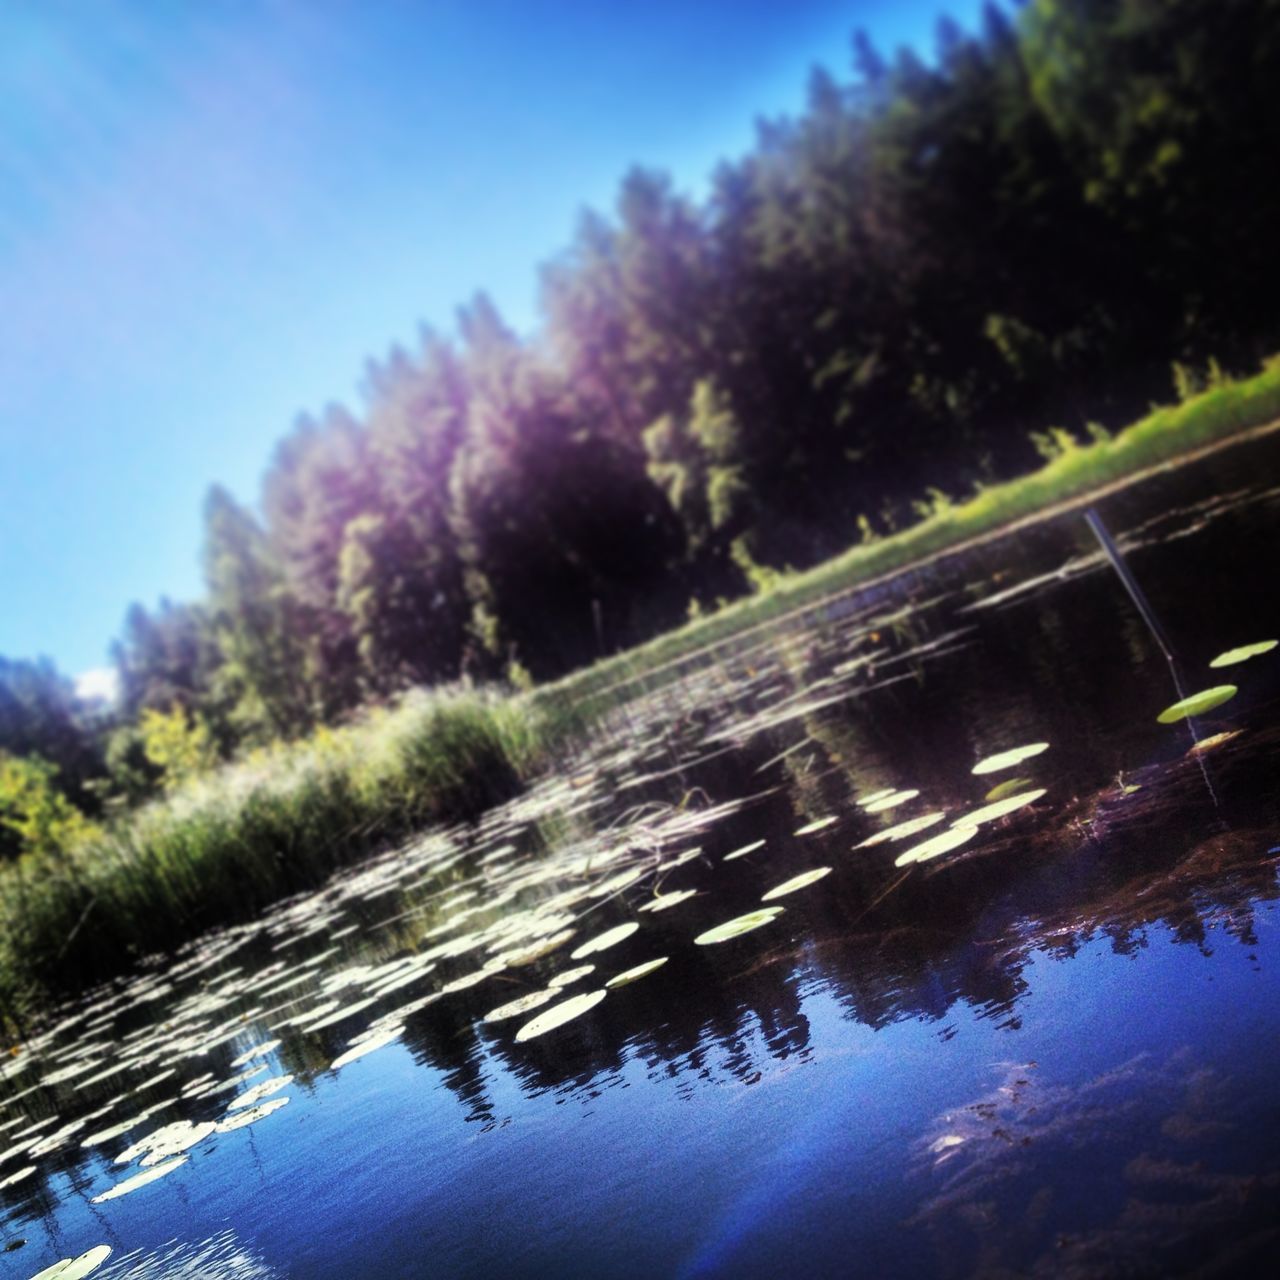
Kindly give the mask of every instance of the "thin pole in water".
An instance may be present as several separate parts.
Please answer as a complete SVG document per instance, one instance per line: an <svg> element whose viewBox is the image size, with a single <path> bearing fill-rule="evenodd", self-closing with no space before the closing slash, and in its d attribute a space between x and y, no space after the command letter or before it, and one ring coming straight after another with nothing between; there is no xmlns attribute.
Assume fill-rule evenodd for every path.
<svg viewBox="0 0 1280 1280"><path fill-rule="evenodd" d="M1126 590L1175 674L1176 683L1176 658L1171 645L1143 591L1126 564L1121 553L1097 511L1091 507L1085 511L1085 519Z"/></svg>
<svg viewBox="0 0 1280 1280"><path fill-rule="evenodd" d="M1085 519L1166 659L1179 701L1186 697L1174 651L1150 603L1125 562L1120 551L1095 508L1089 507L1085 513ZM1198 754L1196 759L1215 808L1221 809L1205 760ZM1193 717L1187 716L1185 723L1194 746L1200 742Z"/></svg>

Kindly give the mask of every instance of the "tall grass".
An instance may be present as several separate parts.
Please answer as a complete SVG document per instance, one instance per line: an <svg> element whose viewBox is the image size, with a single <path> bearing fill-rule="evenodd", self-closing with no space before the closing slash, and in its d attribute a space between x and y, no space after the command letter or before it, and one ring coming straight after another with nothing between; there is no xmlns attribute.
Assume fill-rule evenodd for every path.
<svg viewBox="0 0 1280 1280"><path fill-rule="evenodd" d="M996 536L1062 505L1087 502L1111 484L1127 480L1251 429L1276 423L1280 416L1280 356L1275 356L1252 378L1218 384L1176 406L1162 407L1108 439L1070 446L1034 473L986 488L968 501L936 505L932 514L897 534L858 546L805 572L785 575L768 589L543 687L530 696L542 715L557 725L589 724L642 686L664 679L667 668L787 614L817 607L828 597L874 581L985 537Z"/></svg>
<svg viewBox="0 0 1280 1280"><path fill-rule="evenodd" d="M72 989L123 969L141 954L171 948L213 925L250 917L289 892L318 884L339 866L430 821L472 816L515 793L540 756L539 737L531 710L493 691L453 688L412 694L396 710L374 712L356 726L320 732L303 742L277 745L187 784L179 791L128 816L104 835L52 856L29 855L0 869L0 1007L22 1007L54 989Z"/></svg>

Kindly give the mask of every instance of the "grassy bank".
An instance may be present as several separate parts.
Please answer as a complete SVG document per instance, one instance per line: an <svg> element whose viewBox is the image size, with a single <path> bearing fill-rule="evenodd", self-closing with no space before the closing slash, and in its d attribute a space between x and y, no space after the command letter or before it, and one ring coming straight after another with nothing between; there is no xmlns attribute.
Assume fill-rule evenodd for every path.
<svg viewBox="0 0 1280 1280"><path fill-rule="evenodd" d="M34 1004L49 990L73 989L121 970L141 954L174 947L212 925L251 917L285 894L321 883L335 868L431 821L474 815L515 793L541 756L530 709L491 691L444 689L410 696L398 709L371 714L363 723L262 751L187 785L169 797L128 815L104 835L53 857L30 855L0 868L0 1011Z"/></svg>
<svg viewBox="0 0 1280 1280"><path fill-rule="evenodd" d="M124 818L108 834L54 856L30 856L0 867L0 1014L122 970L141 954L172 948L213 925L249 918L289 892L321 883L333 870L432 821L473 815L510 796L563 745L643 684L667 679L671 666L796 611L811 609L828 597L1001 533L1070 503L1087 501L1114 484L1280 419L1280 360L1252 379L1218 386L1176 407L1161 409L1107 441L1071 447L1032 475L986 489L962 504L947 506L904 532L856 548L810 571L784 578L777 587L528 694L514 696L466 688L413 694L397 710L371 713L362 723L256 753Z"/></svg>
<svg viewBox="0 0 1280 1280"><path fill-rule="evenodd" d="M773 623L787 614L816 607L827 598L1014 529L1019 524L1095 498L1111 486L1136 480L1140 475L1280 420L1280 356L1275 356L1256 377L1220 384L1175 406L1161 407L1108 439L1085 445L1067 441L1060 454L1034 473L984 489L966 501L939 506L927 519L894 535L860 545L805 572L787 575L774 587L538 689L531 697L541 714L562 728L575 722L587 725L642 686L668 677L667 669L727 640L741 638L754 627Z"/></svg>

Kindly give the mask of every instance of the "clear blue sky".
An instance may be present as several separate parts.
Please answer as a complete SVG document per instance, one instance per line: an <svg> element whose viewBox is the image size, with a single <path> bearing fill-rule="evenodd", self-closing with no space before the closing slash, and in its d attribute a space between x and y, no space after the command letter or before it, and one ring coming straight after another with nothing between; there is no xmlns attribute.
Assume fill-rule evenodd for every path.
<svg viewBox="0 0 1280 1280"><path fill-rule="evenodd" d="M69 674L102 665L129 601L199 596L200 502L214 480L254 502L271 447L300 411L355 398L364 359L414 338L420 321L449 329L455 305L484 287L518 330L535 328L537 266L566 244L581 207L610 208L619 178L634 161L669 170L683 189L699 194L715 162L751 146L754 118L799 111L809 68L819 62L846 79L852 28L863 25L886 53L904 42L929 52L935 18L944 8L971 27L978 0L592 0L258 0L116 0L8 0L0 16L0 655L49 655Z"/></svg>

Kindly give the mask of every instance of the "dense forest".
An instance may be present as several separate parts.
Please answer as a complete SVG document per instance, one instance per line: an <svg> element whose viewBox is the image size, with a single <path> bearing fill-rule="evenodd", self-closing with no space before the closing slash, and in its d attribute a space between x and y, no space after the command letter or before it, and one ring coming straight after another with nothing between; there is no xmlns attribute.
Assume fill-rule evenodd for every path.
<svg viewBox="0 0 1280 1280"><path fill-rule="evenodd" d="M255 506L215 486L204 505L204 600L130 607L113 651L122 690L117 708L86 708L48 662L0 660L0 852L41 845L251 744L299 735L412 685L467 677L541 681L652 635L717 602L908 522L927 504L1029 469L1069 433L1084 439L1280 346L1280 260L1271 243L1280 212L1273 172L1280 148L1280 0L1036 0L1012 12L989 6L977 34L941 20L931 63L906 50L889 60L859 33L841 75L815 69L800 117L760 123L753 151L718 168L702 201L687 198L659 172L636 168L623 179L613 214L584 213L568 247L543 269L541 332L520 341L482 294L459 309L455 333L430 332L366 366L360 404L302 417L276 447Z"/></svg>

